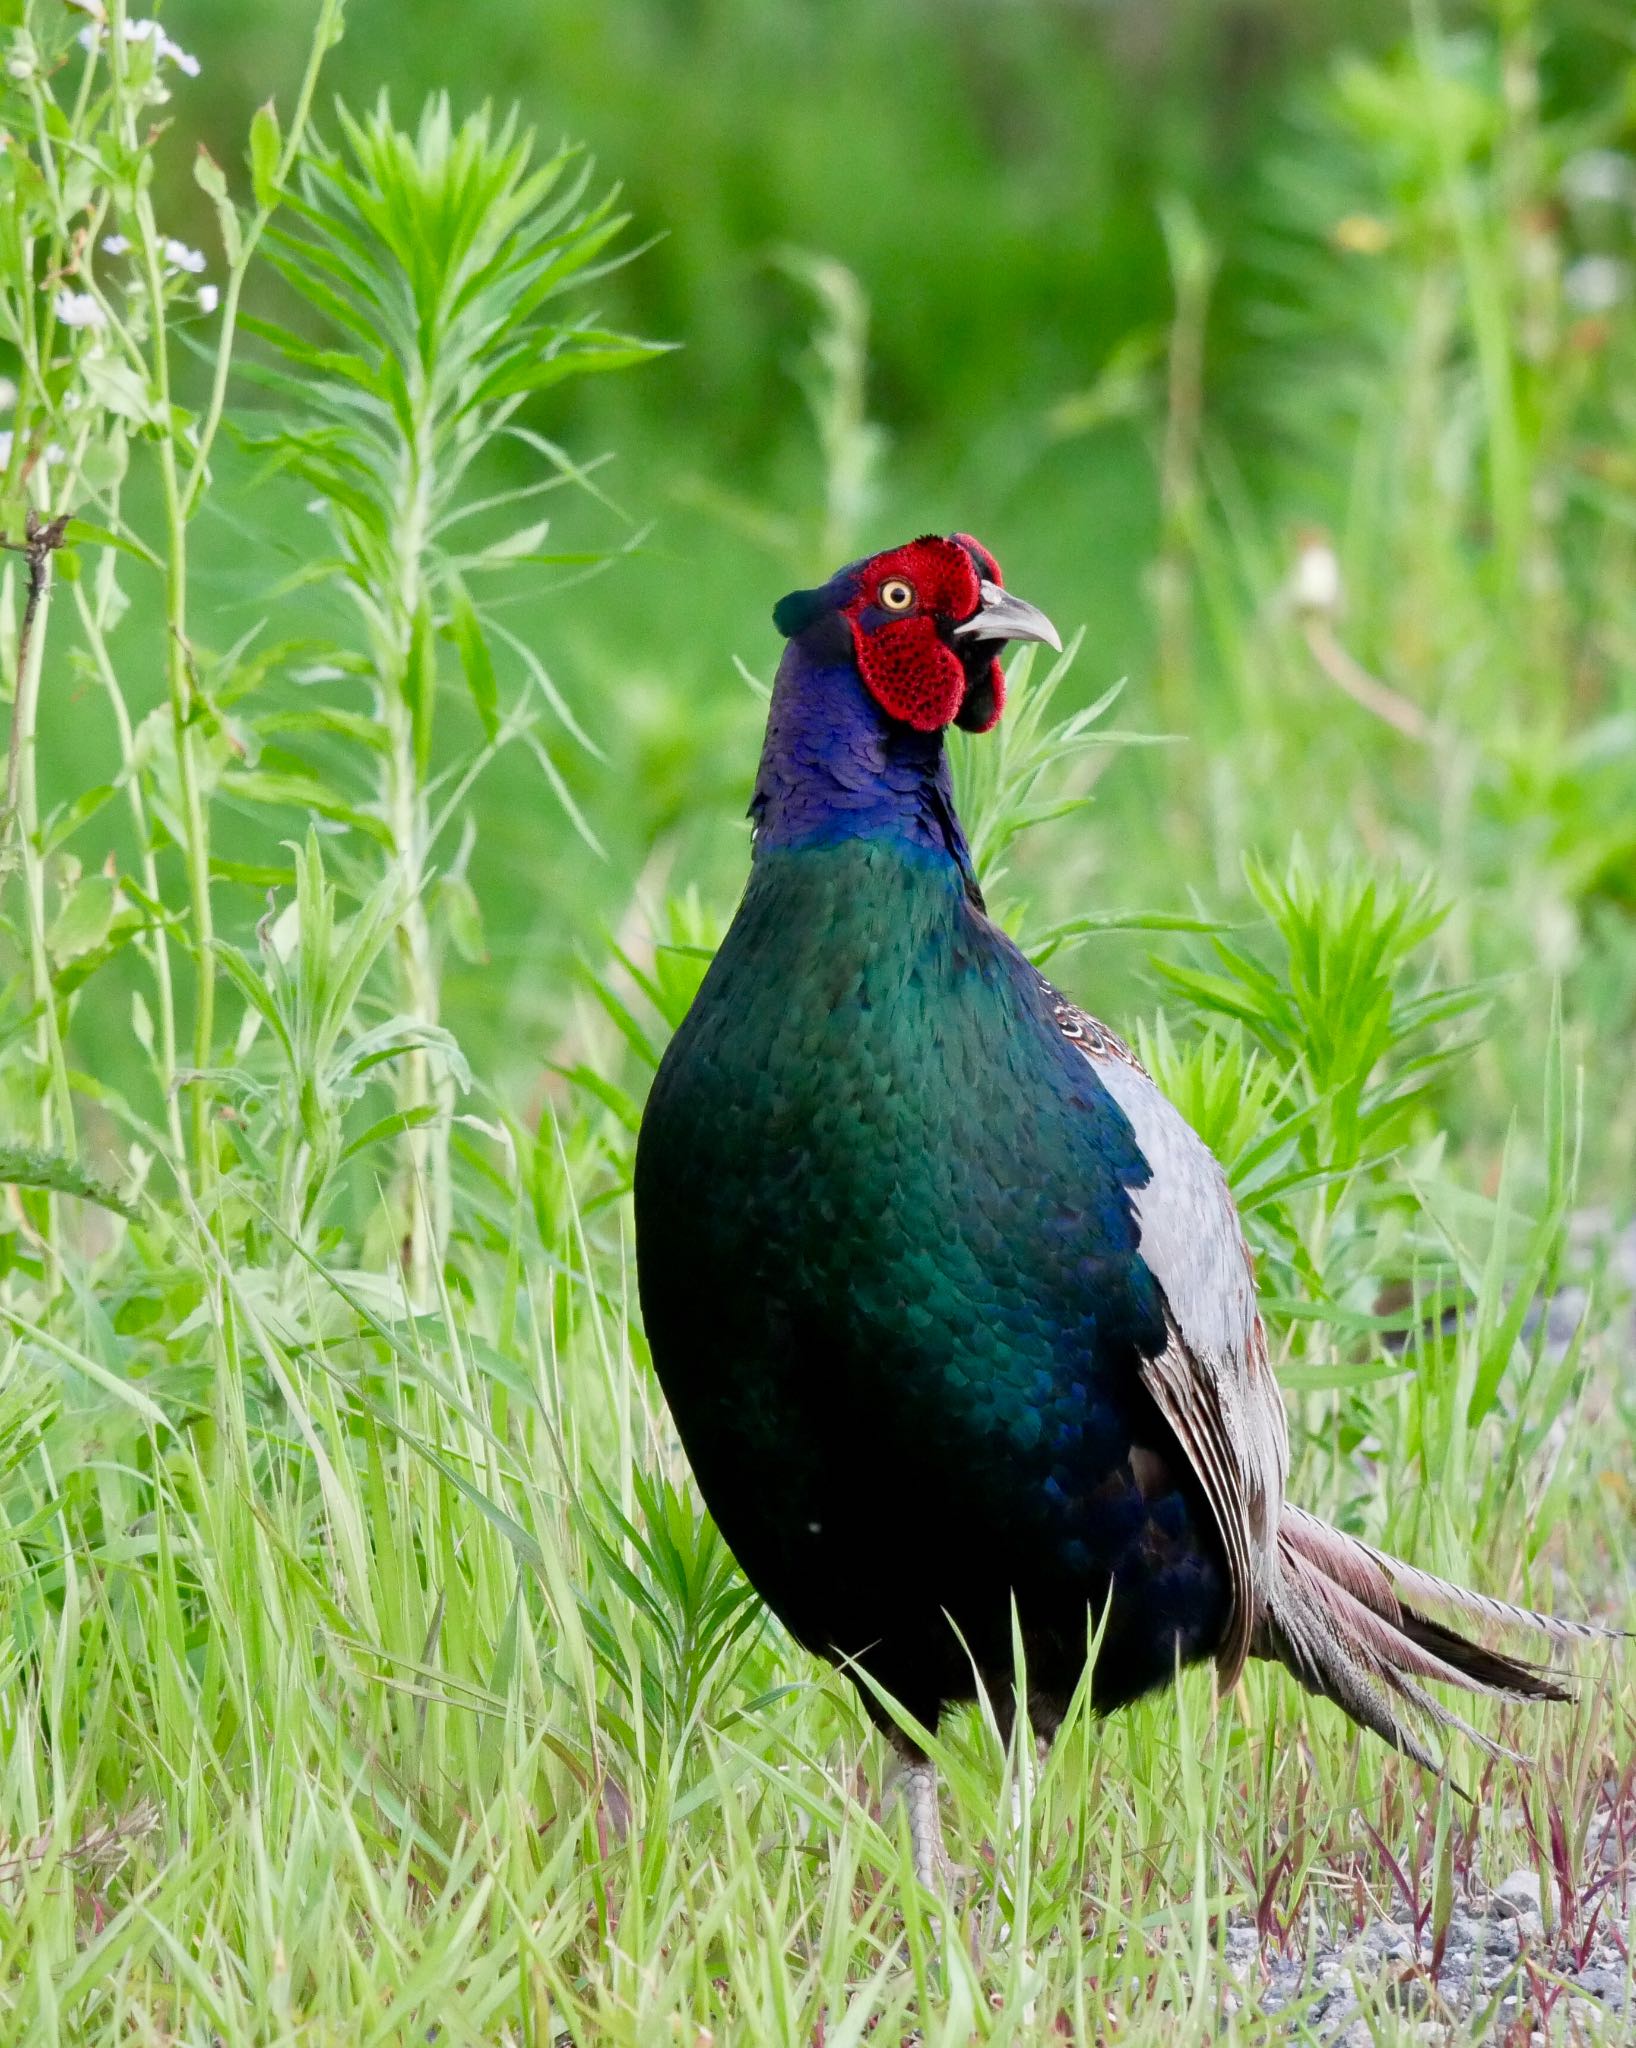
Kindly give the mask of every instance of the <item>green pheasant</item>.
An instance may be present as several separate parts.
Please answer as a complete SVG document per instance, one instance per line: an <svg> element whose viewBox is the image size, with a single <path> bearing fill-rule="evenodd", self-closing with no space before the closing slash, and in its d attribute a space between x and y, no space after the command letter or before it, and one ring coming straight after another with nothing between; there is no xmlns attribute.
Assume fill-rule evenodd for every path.
<svg viewBox="0 0 1636 2048"><path fill-rule="evenodd" d="M951 795L944 730L987 730L1003 712L1003 643L1057 638L1045 617L1007 592L992 555L959 535L924 538L853 565L775 609L786 639L753 799L754 860L740 911L657 1075L639 1138L635 1182L640 1293L655 1364L705 1498L750 1580L802 1644L866 1673L926 1726L984 1685L1010 1698L1013 1600L1026 1646L1034 1727L1049 1733L1083 1673L1089 1624L1103 1620L1092 1699L1110 1710L1167 1681L1178 1663L1212 1658L1225 1688L1251 1655L1272 1657L1390 1743L1429 1763L1420 1723L1458 1719L1425 1688L1428 1680L1517 1700L1562 1699L1557 1680L1438 1621L1430 1609L1562 1635L1594 1632L1483 1599L1380 1554L1285 1502L1286 1433L1240 1224L1218 1163L1118 1039L1055 992L988 916ZM906 1754L916 1866L929 1879L942 1861L931 1766L893 1729Z"/></svg>

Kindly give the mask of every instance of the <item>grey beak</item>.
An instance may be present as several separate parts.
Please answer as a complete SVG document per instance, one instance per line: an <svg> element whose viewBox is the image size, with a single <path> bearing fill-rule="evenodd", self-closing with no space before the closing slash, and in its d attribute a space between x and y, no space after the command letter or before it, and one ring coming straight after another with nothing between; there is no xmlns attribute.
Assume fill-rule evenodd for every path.
<svg viewBox="0 0 1636 2048"><path fill-rule="evenodd" d="M981 606L973 616L954 627L954 635L998 642L1019 640L1044 643L1060 653L1062 645L1057 629L1041 610L1010 593L1001 586L985 579L980 582Z"/></svg>

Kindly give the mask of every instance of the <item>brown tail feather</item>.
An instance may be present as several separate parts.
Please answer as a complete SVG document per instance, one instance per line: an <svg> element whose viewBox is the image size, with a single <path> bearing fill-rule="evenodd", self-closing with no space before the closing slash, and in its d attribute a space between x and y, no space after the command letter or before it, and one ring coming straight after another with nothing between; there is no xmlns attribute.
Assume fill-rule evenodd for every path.
<svg viewBox="0 0 1636 2048"><path fill-rule="evenodd" d="M1430 1769L1436 1770L1438 1761L1395 1710L1385 1687L1385 1673L1353 1647L1340 1632L1328 1611L1310 1587L1308 1570L1299 1559L1284 1554L1279 1561L1286 1566L1261 1618L1254 1644L1256 1653L1281 1661L1309 1691L1332 1700L1355 1721Z"/></svg>
<svg viewBox="0 0 1636 2048"><path fill-rule="evenodd" d="M1603 1639L1622 1632L1569 1622L1495 1601L1400 1563L1298 1509L1286 1508L1280 1529L1278 1574L1257 1634L1256 1651L1282 1661L1308 1689L1335 1702L1355 1720L1428 1768L1440 1767L1415 1727L1424 1721L1461 1730L1492 1755L1515 1756L1426 1691L1421 1681L1430 1680L1487 1696L1520 1701L1562 1701L1573 1695L1556 1676L1534 1664L1472 1640L1408 1603L1405 1594L1503 1625L1532 1628L1553 1638Z"/></svg>
<svg viewBox="0 0 1636 2048"><path fill-rule="evenodd" d="M1417 1712L1436 1725L1456 1730L1489 1756L1522 1765L1528 1762L1526 1755L1485 1734L1444 1702L1436 1698L1412 1680L1404 1680L1403 1694L1412 1704ZM1469 1798L1468 1794L1462 1788L1462 1796Z"/></svg>
<svg viewBox="0 0 1636 2048"><path fill-rule="evenodd" d="M1519 1694L1518 1673L1528 1674L1538 1688L1522 1695L1529 1698L1564 1701L1572 1697L1571 1690L1538 1663L1490 1649L1410 1607L1403 1606L1399 1626L1404 1636L1446 1664L1456 1667L1482 1689L1508 1698Z"/></svg>
<svg viewBox="0 0 1636 2048"><path fill-rule="evenodd" d="M1584 1622L1525 1608L1474 1591L1438 1577L1338 1531L1303 1509L1285 1504L1280 1530L1330 1576L1340 1576L1343 1572L1364 1573L1392 1599L1401 1596L1453 1609L1499 1626L1527 1630L1558 1641L1606 1642L1628 1638L1630 1632L1603 1624Z"/></svg>

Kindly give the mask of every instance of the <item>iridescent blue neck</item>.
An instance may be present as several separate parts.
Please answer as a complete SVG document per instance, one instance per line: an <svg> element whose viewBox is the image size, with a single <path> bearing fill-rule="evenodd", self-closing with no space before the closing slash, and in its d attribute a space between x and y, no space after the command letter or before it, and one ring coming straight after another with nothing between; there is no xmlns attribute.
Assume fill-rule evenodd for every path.
<svg viewBox="0 0 1636 2048"><path fill-rule="evenodd" d="M970 855L953 806L950 772L941 732L922 733L888 717L864 687L843 636L817 629L789 641L776 678L751 811L756 851L833 843L852 838L892 840L951 860L970 879Z"/></svg>

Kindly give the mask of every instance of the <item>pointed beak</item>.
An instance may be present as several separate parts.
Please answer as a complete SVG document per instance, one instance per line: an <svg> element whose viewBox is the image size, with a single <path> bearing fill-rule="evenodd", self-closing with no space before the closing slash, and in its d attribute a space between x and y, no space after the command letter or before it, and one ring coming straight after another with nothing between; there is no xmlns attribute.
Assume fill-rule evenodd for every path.
<svg viewBox="0 0 1636 2048"><path fill-rule="evenodd" d="M1012 594L994 582L985 579L980 582L980 607L973 616L954 627L955 636L998 642L1022 640L1043 643L1060 653L1062 645L1057 629L1042 611Z"/></svg>

